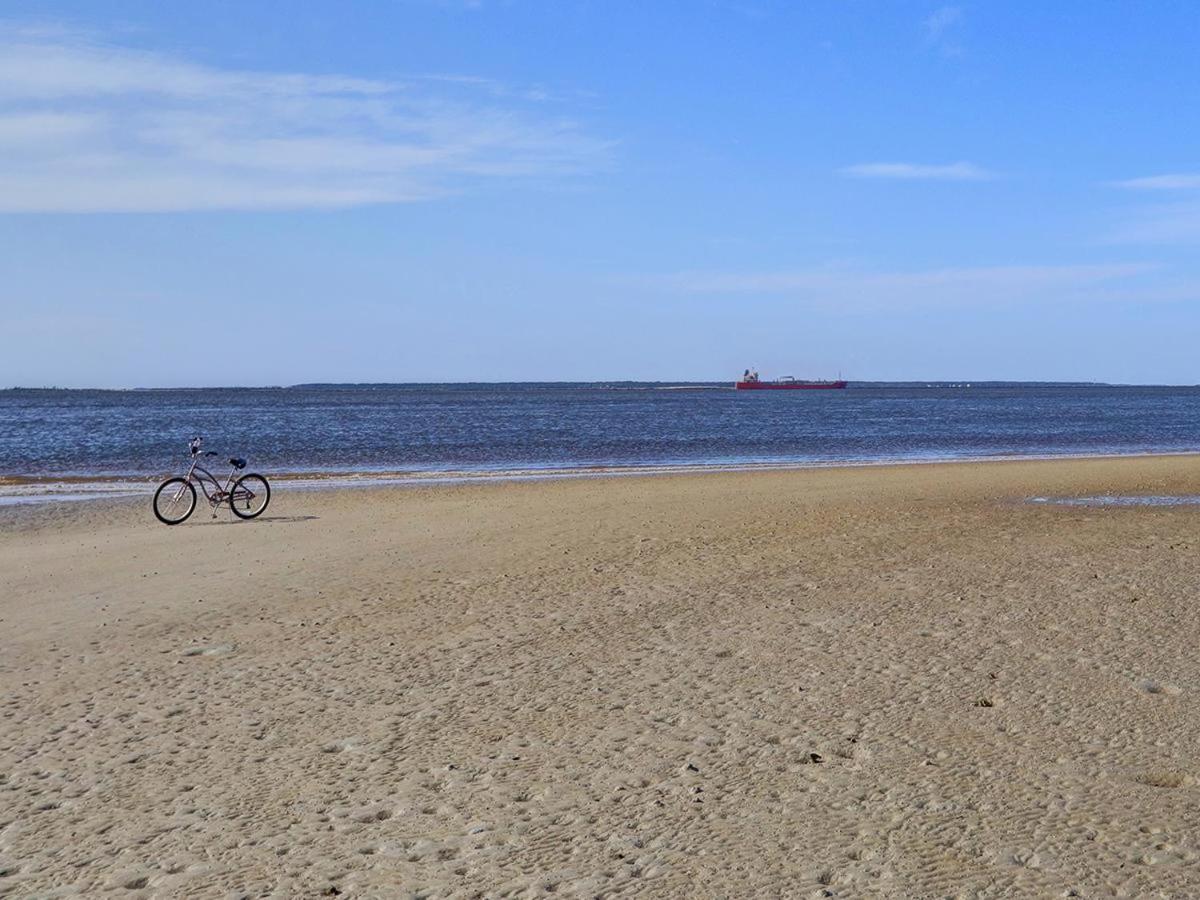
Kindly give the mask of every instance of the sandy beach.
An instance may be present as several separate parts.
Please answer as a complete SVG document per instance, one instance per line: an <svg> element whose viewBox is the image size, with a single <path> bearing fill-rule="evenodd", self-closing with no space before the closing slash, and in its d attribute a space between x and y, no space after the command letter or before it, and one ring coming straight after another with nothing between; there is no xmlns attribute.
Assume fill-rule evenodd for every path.
<svg viewBox="0 0 1200 900"><path fill-rule="evenodd" d="M146 500L0 509L0 896L314 897L689 896L722 897L1184 896L1200 894L1200 619L1196 611L1200 507L1085 507L1027 503L1028 497L1200 493L1200 459L1167 457L888 467L315 492L279 491L262 521L244 523L200 509L189 524L171 529L155 523Z"/></svg>

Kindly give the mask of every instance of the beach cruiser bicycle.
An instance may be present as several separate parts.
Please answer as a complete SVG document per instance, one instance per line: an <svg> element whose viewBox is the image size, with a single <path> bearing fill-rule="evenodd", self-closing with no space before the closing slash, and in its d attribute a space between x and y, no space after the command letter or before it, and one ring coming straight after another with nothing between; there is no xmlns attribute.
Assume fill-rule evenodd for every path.
<svg viewBox="0 0 1200 900"><path fill-rule="evenodd" d="M223 486L216 477L200 464L200 457L218 456L214 451L201 452L202 438L196 437L190 442L191 464L185 476L171 478L163 482L156 490L153 501L153 510L158 520L168 525L180 524L189 518L196 506L197 496L195 485L199 484L216 518L218 505L226 503L235 515L243 519L253 519L264 511L270 501L270 487L265 477L256 473L247 473L234 478L246 465L246 459L234 457L228 461L233 467Z"/></svg>

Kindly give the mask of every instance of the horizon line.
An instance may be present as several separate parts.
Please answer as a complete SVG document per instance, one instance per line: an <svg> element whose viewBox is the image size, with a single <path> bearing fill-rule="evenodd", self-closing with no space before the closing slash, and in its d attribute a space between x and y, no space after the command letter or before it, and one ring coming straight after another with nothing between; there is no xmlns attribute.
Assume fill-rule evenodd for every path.
<svg viewBox="0 0 1200 900"><path fill-rule="evenodd" d="M695 379L647 380L620 378L620 379L519 381L425 381L301 382L289 384L244 384L96 387L92 386L16 385L0 388L0 393L21 391L36 392L151 392L223 390L285 390L339 388L438 387L499 386L603 386L634 385L696 387L716 387L733 384L736 379ZM1012 385L1033 386L1113 387L1200 387L1200 382L1123 382L1119 381L971 378L847 379L848 385L932 385L957 387Z"/></svg>

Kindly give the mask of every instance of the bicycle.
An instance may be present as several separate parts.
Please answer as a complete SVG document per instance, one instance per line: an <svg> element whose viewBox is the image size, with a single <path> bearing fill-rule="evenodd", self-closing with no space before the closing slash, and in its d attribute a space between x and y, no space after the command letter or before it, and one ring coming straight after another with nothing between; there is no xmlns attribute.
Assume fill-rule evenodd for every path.
<svg viewBox="0 0 1200 900"><path fill-rule="evenodd" d="M200 464L200 457L218 456L214 451L201 452L202 438L196 437L190 442L191 464L185 476L167 479L156 490L153 501L153 509L157 519L167 525L180 524L190 517L197 503L195 484L199 485L211 507L215 519L219 504L227 503L231 511L240 519L253 519L265 510L270 500L270 486L265 477L256 473L246 473L235 479L235 475L246 467L246 459L234 457L228 460L233 467L223 486L215 476Z"/></svg>

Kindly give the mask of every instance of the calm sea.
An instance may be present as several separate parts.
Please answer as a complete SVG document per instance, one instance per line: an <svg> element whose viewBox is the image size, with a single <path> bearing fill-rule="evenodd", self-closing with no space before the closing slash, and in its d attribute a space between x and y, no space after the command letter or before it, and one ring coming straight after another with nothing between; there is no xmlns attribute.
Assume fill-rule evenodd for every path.
<svg viewBox="0 0 1200 900"><path fill-rule="evenodd" d="M506 384L310 386L286 388L111 391L0 390L0 483L0 496L34 498L54 479L99 476L99 480L141 482L185 465L187 439L202 434L208 448L249 458L253 468L269 473L383 474L391 478L498 476L513 477L591 472L597 469L821 464L1002 457L1200 451L1200 388L1039 385L934 386L855 384L843 391L738 393L723 385Z"/></svg>

